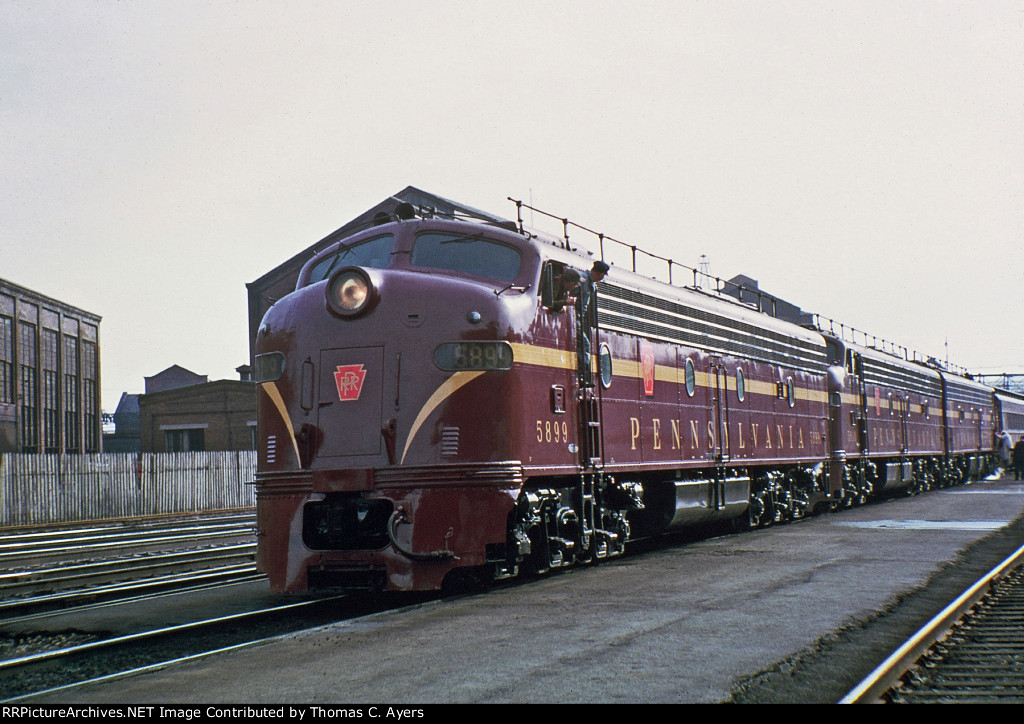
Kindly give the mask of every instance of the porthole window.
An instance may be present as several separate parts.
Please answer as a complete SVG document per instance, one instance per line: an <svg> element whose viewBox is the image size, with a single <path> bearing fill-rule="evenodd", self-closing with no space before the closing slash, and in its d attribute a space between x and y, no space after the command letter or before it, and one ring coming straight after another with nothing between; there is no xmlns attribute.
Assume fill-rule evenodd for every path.
<svg viewBox="0 0 1024 724"><path fill-rule="evenodd" d="M612 364L612 356L609 348L607 344L601 344L599 355L599 371L600 381L603 388L607 389L611 386L613 373Z"/></svg>
<svg viewBox="0 0 1024 724"><path fill-rule="evenodd" d="M788 403L790 407L795 407L795 387L793 379L791 377L787 379L787 397Z"/></svg>
<svg viewBox="0 0 1024 724"><path fill-rule="evenodd" d="M687 394L692 397L695 392L695 371L693 363L690 359L687 359L685 363L685 383Z"/></svg>
<svg viewBox="0 0 1024 724"><path fill-rule="evenodd" d="M745 379L744 374L741 368L737 368L736 373L736 391L737 397L740 402L743 402L745 398Z"/></svg>

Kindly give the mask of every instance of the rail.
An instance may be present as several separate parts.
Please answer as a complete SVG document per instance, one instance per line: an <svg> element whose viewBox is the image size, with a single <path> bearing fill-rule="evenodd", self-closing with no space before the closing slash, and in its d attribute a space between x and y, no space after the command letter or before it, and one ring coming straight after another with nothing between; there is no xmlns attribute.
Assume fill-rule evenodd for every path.
<svg viewBox="0 0 1024 724"><path fill-rule="evenodd" d="M96 600L121 597L133 589L168 590L189 583L196 577L231 579L255 575L255 518L251 513L137 521L78 528L63 526L55 530L22 530L0 535L0 618L19 612L38 610L77 599L91 598Z"/></svg>
<svg viewBox="0 0 1024 724"><path fill-rule="evenodd" d="M343 596L329 598L299 601L207 619L202 619L94 641L0 661L0 700L7 703L25 700L35 696L62 693L81 685L107 681L221 653L261 644L309 627L309 621L294 617L299 610L321 610L335 606ZM257 623L267 621L261 628Z"/></svg>
<svg viewBox="0 0 1024 724"><path fill-rule="evenodd" d="M876 702L891 689L919 658L925 654L934 643L946 635L952 625L974 607L996 581L1024 562L1024 545L998 565L952 602L894 652L841 700L841 704Z"/></svg>

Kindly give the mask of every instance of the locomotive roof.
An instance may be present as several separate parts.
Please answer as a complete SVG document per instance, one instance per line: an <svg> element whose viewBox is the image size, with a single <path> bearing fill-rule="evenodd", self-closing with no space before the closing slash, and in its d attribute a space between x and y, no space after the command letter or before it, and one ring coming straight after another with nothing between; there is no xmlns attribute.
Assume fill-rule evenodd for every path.
<svg viewBox="0 0 1024 724"><path fill-rule="evenodd" d="M914 391L925 396L938 397L941 393L940 371L933 367L917 362L907 360L883 350L854 343L826 333L826 338L838 341L847 349L857 352L861 357L865 381L870 384L893 385L903 389Z"/></svg>
<svg viewBox="0 0 1024 724"><path fill-rule="evenodd" d="M776 317L721 291L712 293L695 286L682 286L647 277L612 263L610 273L598 287L604 303L598 307L602 326L635 335L721 353L764 360L798 368L817 370L825 366L825 338L837 340L847 347L856 349L881 378L915 380L922 392L930 391L940 374L955 386L988 388L981 383L915 360L907 360L883 349L857 344L827 330L806 327ZM582 246L573 247L567 240L527 226L455 204L443 210L403 202L406 208L395 207L375 224L364 214L360 219L362 229L349 224L322 241L333 242L307 261L307 265L342 246L384 226L405 221L436 222L443 227L456 223L495 230L494 238L533 246L541 256L586 271L598 257Z"/></svg>
<svg viewBox="0 0 1024 724"><path fill-rule="evenodd" d="M948 370L917 360L907 360L887 351L841 339L837 336L825 333L827 338L834 339L861 355L863 361L865 381L876 384L894 384L923 395L937 397L944 383L951 401L978 404L989 401L993 390L990 386Z"/></svg>
<svg viewBox="0 0 1024 724"><path fill-rule="evenodd" d="M819 371L824 368L826 359L824 339L817 332L771 316L730 296L713 294L694 288L670 284L612 265L608 275L598 286L601 302L598 307L600 326L624 333L726 355L760 360L793 368ZM583 271L590 269L597 256L582 247L572 247L564 240L533 229L518 229L514 223L477 219L470 221L406 217L404 221L389 221L339 240L306 263L309 269L347 244L370 238L377 234L397 231L408 225L417 230L435 228L454 230L468 226L492 239L531 248L541 260L552 260ZM300 277L300 284L309 274L304 270Z"/></svg>
<svg viewBox="0 0 1024 724"><path fill-rule="evenodd" d="M983 383L945 371L939 371L946 382L948 395L951 402L964 402L973 404L986 403L991 403L993 388Z"/></svg>
<svg viewBox="0 0 1024 724"><path fill-rule="evenodd" d="M655 340L678 344L719 354L760 360L793 368L818 371L824 368L826 359L824 338L818 332L772 316L728 295L710 293L698 288L671 284L613 265L604 280L598 283L599 301L598 308L599 322L602 327ZM563 240L540 234L529 239L543 256L585 271L598 258L587 250L567 248Z"/></svg>
<svg viewBox="0 0 1024 724"><path fill-rule="evenodd" d="M1024 404L1024 394L1013 391L1000 388L994 388L995 396L1001 399L1010 400L1015 402Z"/></svg>

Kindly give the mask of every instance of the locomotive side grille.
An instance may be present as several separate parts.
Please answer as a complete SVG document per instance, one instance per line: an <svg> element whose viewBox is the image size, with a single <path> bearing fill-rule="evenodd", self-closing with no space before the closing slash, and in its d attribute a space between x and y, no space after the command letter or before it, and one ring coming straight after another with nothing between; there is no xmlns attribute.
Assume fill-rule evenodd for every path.
<svg viewBox="0 0 1024 724"><path fill-rule="evenodd" d="M793 339L772 330L758 327L748 323L637 291L601 282L599 289L598 320L602 327L664 340L713 351L767 361L776 364L817 373L825 367L825 349L803 340Z"/></svg>
<svg viewBox="0 0 1024 724"><path fill-rule="evenodd" d="M992 406L991 393L983 389L979 389L959 384L957 380L947 378L947 396L950 402L957 402L968 404L984 406Z"/></svg>
<svg viewBox="0 0 1024 724"><path fill-rule="evenodd" d="M941 389L937 374L933 371L923 368L919 371L892 364L866 356L861 356L865 382L870 384L893 385L928 397L937 398L941 395Z"/></svg>
<svg viewBox="0 0 1024 724"><path fill-rule="evenodd" d="M459 436L460 432L458 427L441 427L441 446L440 453L442 457L457 457L459 448Z"/></svg>

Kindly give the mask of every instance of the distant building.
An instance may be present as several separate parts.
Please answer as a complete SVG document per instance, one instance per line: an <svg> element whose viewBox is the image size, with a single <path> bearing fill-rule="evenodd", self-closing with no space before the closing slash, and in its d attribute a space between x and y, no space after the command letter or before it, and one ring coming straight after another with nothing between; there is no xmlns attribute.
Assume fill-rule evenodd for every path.
<svg viewBox="0 0 1024 724"><path fill-rule="evenodd" d="M205 376L196 375L176 365L155 376L145 378L147 393L138 397L141 452L182 452L255 449L256 431L256 385L247 379L248 367L243 366L238 370L243 379L207 382Z"/></svg>
<svg viewBox="0 0 1024 724"><path fill-rule="evenodd" d="M114 431L103 435L104 449L107 452L137 452L142 451L140 407L139 402L141 395L125 392L121 397L117 409L113 415ZM144 378L144 387L147 394L192 386L208 382L208 377L194 373L178 365L172 366L152 376Z"/></svg>
<svg viewBox="0 0 1024 724"><path fill-rule="evenodd" d="M0 279L0 452L49 453L94 453L102 450L99 328L101 317L4 280Z"/></svg>
<svg viewBox="0 0 1024 724"><path fill-rule="evenodd" d="M318 252L323 250L333 243L363 229L385 221L393 220L398 204L407 203L422 211L444 218L469 217L494 223L510 223L505 219L458 203L409 186L359 215L354 219L311 246L300 252L254 281L246 285L248 290L250 365L254 362L255 339L259 325L268 309L279 299L294 291L298 276L303 265Z"/></svg>
<svg viewBox="0 0 1024 724"><path fill-rule="evenodd" d="M812 324L814 315L804 311L799 307L791 303L773 296L760 290L758 281L745 275L737 275L723 284L720 290L723 295L731 296L741 302L777 318L796 324L804 326Z"/></svg>
<svg viewBox="0 0 1024 724"><path fill-rule="evenodd" d="M199 375L177 365L172 366L153 376L144 378L145 382L145 393L147 394L194 385L206 383L209 378L205 375Z"/></svg>
<svg viewBox="0 0 1024 724"><path fill-rule="evenodd" d="M104 432L103 441L104 452L116 453L121 452L139 452L141 448L139 406L139 395L124 392L113 415L113 432Z"/></svg>

